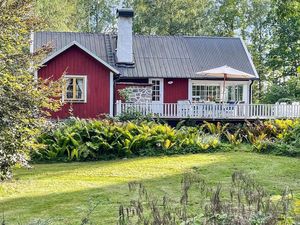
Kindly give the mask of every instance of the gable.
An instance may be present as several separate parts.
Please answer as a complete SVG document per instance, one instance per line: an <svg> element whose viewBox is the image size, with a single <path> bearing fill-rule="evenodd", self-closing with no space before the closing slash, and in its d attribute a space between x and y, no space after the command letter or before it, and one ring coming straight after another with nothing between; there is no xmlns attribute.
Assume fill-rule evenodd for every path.
<svg viewBox="0 0 300 225"><path fill-rule="evenodd" d="M108 75L110 71L107 67L100 63L94 58L77 46L75 45L70 47L54 57L50 59L45 62L43 67L41 67L39 71L39 75L43 75L42 79L43 78L49 78L46 76L54 76L53 79L59 79L63 74L78 75L88 75L96 71L98 75Z"/></svg>

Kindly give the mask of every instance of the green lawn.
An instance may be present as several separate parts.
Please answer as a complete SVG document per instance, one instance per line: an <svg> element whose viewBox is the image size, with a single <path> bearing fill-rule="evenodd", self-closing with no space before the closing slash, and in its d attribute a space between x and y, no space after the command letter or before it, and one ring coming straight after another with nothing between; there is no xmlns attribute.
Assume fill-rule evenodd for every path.
<svg viewBox="0 0 300 225"><path fill-rule="evenodd" d="M87 210L91 198L100 200L101 204L94 213L92 219L95 224L115 224L118 213L119 203L126 202L132 197L128 190L127 182L132 181L142 181L150 192L160 195L167 193L171 196L179 196L180 188L180 180L183 173L196 168L211 185L221 182L225 185L229 183L232 172L237 170L249 173L272 194L278 194L287 185L295 191L298 208L300 200L300 159L284 157L280 157L250 153L233 152L229 153L201 154L169 157L153 157L101 162L45 164L35 165L33 169L16 169L14 180L0 184L0 215L3 211L8 224L16 224L20 221L27 222L39 218L46 219L50 217L55 224L80 224L80 220ZM296 211L300 212L299 207Z"/></svg>

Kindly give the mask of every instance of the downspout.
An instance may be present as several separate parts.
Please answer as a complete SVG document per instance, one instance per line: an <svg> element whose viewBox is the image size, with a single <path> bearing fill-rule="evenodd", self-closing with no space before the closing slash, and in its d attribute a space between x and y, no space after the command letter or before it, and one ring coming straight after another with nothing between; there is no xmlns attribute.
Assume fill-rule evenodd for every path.
<svg viewBox="0 0 300 225"><path fill-rule="evenodd" d="M249 86L249 104L252 104L252 90L253 80L251 80L251 82Z"/></svg>
<svg viewBox="0 0 300 225"><path fill-rule="evenodd" d="M113 118L116 114L116 109L115 105L116 99L116 82L120 80L120 74L117 74L115 75L116 77L117 78L113 79L113 90L114 88L113 95Z"/></svg>

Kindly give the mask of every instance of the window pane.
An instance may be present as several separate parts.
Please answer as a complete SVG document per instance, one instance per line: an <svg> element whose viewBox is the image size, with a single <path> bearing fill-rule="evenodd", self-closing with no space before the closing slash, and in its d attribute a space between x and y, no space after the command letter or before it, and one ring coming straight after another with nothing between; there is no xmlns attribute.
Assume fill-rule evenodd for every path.
<svg viewBox="0 0 300 225"><path fill-rule="evenodd" d="M85 78L82 78L74 76L75 77L68 77L64 80L66 80L66 87L64 96L66 100L71 101L81 101L85 99Z"/></svg>
<svg viewBox="0 0 300 225"><path fill-rule="evenodd" d="M73 99L73 78L70 78L66 80L66 98L69 99Z"/></svg>
<svg viewBox="0 0 300 225"><path fill-rule="evenodd" d="M243 101L243 85L233 85L228 87L228 101Z"/></svg>
<svg viewBox="0 0 300 225"><path fill-rule="evenodd" d="M193 84L192 87L192 100L195 101L215 101L219 100L220 96L220 86L212 85L201 85Z"/></svg>
<svg viewBox="0 0 300 225"><path fill-rule="evenodd" d="M151 81L152 85L152 101L160 101L160 80L153 80Z"/></svg>
<svg viewBox="0 0 300 225"><path fill-rule="evenodd" d="M83 80L81 77L80 79L76 79L76 99L83 99Z"/></svg>

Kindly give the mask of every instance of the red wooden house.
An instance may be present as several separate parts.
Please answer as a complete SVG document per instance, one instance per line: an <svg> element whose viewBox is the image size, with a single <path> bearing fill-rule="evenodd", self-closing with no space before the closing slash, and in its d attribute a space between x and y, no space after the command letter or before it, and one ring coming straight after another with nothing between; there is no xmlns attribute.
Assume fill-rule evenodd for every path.
<svg viewBox="0 0 300 225"><path fill-rule="evenodd" d="M170 36L142 35L132 35L133 11L130 9L121 9L117 11L118 23L118 32L102 34L96 33L48 32L37 32L33 34L32 52L50 42L54 46L53 50L43 62L43 66L35 75L41 78L50 78L57 79L63 76L66 80L66 86L62 95L62 99L65 103L60 111L52 114L52 118L65 118L69 116L70 107L72 107L74 115L81 118L96 118L102 114L108 114L112 116L129 107L134 108L143 112L168 117L188 117L192 114L182 114L182 106L186 104L213 104L218 105L228 103L234 102L246 105L251 103L251 86L254 80L259 78L246 47L241 38L232 37ZM218 68L226 65L236 70L249 74L249 77L227 77L226 81L222 77L206 76L200 76L201 71ZM119 89L128 89L129 97L127 103L120 103ZM177 113L181 110L181 114Z"/></svg>

